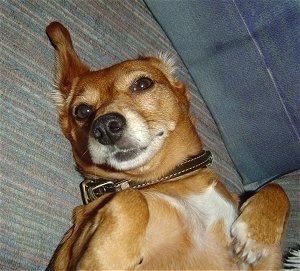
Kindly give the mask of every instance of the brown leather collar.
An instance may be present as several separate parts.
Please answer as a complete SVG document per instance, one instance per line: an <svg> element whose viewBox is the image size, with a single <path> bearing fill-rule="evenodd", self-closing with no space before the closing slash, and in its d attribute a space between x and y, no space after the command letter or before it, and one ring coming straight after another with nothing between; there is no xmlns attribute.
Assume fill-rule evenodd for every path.
<svg viewBox="0 0 300 271"><path fill-rule="evenodd" d="M84 204L87 204L103 195L107 193L113 193L122 191L128 188L139 189L159 183L178 180L178 178L186 175L199 169L204 168L212 164L212 155L210 151L203 151L197 155L190 157L166 175L158 179L149 181L142 182L138 182L129 180L121 179L117 180L105 179L87 179L83 181L80 185L83 200Z"/></svg>

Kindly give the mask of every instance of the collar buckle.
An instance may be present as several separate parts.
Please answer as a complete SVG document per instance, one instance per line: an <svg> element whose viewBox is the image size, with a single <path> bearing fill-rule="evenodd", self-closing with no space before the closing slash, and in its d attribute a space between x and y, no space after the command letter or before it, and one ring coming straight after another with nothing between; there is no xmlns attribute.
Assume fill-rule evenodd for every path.
<svg viewBox="0 0 300 271"><path fill-rule="evenodd" d="M121 186L117 185L113 181L109 181L101 179L95 179L97 180L90 179L86 179L80 184L81 188L82 196L84 203L85 204L87 204L98 198L104 194L109 193L113 193L118 192L122 190Z"/></svg>

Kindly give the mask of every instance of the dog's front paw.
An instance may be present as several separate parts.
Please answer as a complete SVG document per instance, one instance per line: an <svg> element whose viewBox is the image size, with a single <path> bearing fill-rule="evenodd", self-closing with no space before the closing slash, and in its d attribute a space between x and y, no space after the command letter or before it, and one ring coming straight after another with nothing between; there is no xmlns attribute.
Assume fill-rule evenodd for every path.
<svg viewBox="0 0 300 271"><path fill-rule="evenodd" d="M255 264L259 262L259 260L267 256L268 256L268 246L260 244L255 240L253 235L248 225L242 220L238 219L233 225L231 229L231 233L233 240L232 244L233 248L233 251L236 255L240 261L249 264Z"/></svg>
<svg viewBox="0 0 300 271"><path fill-rule="evenodd" d="M240 262L249 264L262 266L261 268L272 266L276 269L277 265L271 263L275 261L280 263L280 246L282 235L288 214L289 206L289 202L287 197L282 188L277 185L271 184L259 190L259 191L245 202L240 209L240 214L236 221L233 224L231 230L233 251L237 256Z"/></svg>

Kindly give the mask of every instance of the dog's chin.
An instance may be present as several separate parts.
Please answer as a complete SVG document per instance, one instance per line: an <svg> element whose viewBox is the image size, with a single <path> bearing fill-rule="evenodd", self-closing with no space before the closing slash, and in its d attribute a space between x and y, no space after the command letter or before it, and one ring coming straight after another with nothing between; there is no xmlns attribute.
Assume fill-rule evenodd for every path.
<svg viewBox="0 0 300 271"><path fill-rule="evenodd" d="M114 168L118 170L131 170L143 166L150 160L151 160L155 154L156 153L147 148L149 148L150 147L145 147L140 149L133 149L118 151L111 155L107 160L107 164Z"/></svg>
<svg viewBox="0 0 300 271"><path fill-rule="evenodd" d="M101 144L96 140L90 137L89 144L89 150L92 160L94 164L103 165L107 165L117 170L123 171L136 169L144 166L154 157L161 148L163 144L166 137L166 133L162 133L156 136L148 145L144 146L136 146L129 148L119 148L116 146L105 146Z"/></svg>

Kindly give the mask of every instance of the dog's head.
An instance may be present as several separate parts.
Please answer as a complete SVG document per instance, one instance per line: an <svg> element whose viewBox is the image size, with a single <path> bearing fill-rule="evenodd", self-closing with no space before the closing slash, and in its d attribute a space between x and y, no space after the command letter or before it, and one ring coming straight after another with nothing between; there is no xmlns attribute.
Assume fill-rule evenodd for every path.
<svg viewBox="0 0 300 271"><path fill-rule="evenodd" d="M74 50L69 32L59 22L53 22L47 28L47 33L58 54L57 80L58 88L55 99L59 109L59 117L62 130L71 143L76 162L81 172L87 175L101 175L105 172L121 172L133 175L138 175L142 173L157 172L158 168L169 170L173 166L169 160L173 159L175 164L177 160L185 159L186 145L195 143L199 146L195 130L191 124L188 112L189 106L185 86L173 77L173 68L169 61L164 61L160 58L147 57L128 61L97 71L90 71L89 67L81 61ZM163 161L165 166L161 166Z"/></svg>

